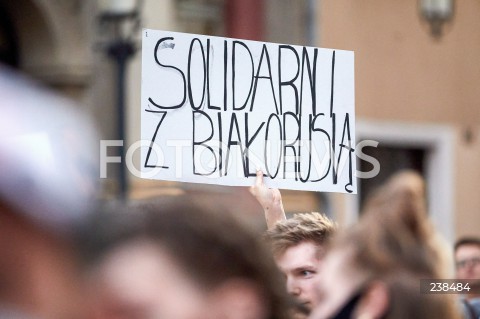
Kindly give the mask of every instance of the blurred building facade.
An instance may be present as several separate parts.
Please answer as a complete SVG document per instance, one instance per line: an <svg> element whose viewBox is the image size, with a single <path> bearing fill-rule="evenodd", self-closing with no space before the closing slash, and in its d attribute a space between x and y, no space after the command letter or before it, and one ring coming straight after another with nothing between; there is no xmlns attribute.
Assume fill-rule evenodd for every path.
<svg viewBox="0 0 480 319"><path fill-rule="evenodd" d="M417 0L400 1L310 0L143 0L142 27L148 28L342 49L355 51L357 142L366 139L379 141L378 148L365 148L364 152L379 159L383 169L376 179L360 181L360 195L325 194L288 191L283 192L287 211L293 212L325 210L345 225L354 222L366 194L400 167L418 169L427 179L430 214L447 239L452 240L462 235L479 233L480 225L480 197L475 193L480 184L480 91L477 87L480 83L480 2L476 0L457 1L454 19L447 25L442 39L434 39L419 13ZM82 103L96 117L104 139L116 139L115 70L102 48L106 37L98 23L98 6L96 0L1 0L0 5L0 59ZM240 211L260 210L245 188L206 186L141 180L129 175L130 198L170 195L187 192L199 198L238 203ZM127 82L127 146L140 138L140 109L141 61L138 53L129 64ZM113 196L117 188L115 164L109 164L103 197ZM359 168L369 169L359 162Z"/></svg>

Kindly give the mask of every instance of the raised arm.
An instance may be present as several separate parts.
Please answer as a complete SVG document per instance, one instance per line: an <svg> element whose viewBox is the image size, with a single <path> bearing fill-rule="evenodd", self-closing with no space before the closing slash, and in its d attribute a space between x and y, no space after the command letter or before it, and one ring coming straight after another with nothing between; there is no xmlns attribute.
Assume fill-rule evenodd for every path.
<svg viewBox="0 0 480 319"><path fill-rule="evenodd" d="M281 195L278 189L269 188L264 184L263 177L263 171L257 170L255 185L250 187L250 191L255 198L256 198L263 208L268 229L270 229L279 221L285 220L286 218L283 206Z"/></svg>

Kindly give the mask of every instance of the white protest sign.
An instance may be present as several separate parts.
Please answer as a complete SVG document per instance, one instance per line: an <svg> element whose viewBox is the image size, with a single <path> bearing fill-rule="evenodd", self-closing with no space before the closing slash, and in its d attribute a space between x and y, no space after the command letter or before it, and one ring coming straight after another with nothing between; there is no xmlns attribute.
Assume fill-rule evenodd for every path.
<svg viewBox="0 0 480 319"><path fill-rule="evenodd" d="M296 46L144 29L142 36L142 77L141 128L142 146L141 153L142 177L151 179L240 186L252 185L258 167L263 170L267 186L288 189L356 193L355 166L354 75L354 53L348 51Z"/></svg>

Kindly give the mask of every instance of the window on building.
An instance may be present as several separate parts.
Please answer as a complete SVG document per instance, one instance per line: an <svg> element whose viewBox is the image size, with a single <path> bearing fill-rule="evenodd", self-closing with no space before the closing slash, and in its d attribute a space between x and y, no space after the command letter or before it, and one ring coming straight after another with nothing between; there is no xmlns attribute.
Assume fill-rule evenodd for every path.
<svg viewBox="0 0 480 319"><path fill-rule="evenodd" d="M363 150L364 153L378 160L381 166L379 174L373 178L367 179L359 179L360 210L362 209L366 199L373 191L385 182L395 173L404 169L411 169L417 171L423 176L425 175L425 160L426 150L422 148L412 148L397 146L387 146L379 144L378 147L370 147ZM372 167L372 164L365 161L360 161L359 170L363 172L371 171Z"/></svg>

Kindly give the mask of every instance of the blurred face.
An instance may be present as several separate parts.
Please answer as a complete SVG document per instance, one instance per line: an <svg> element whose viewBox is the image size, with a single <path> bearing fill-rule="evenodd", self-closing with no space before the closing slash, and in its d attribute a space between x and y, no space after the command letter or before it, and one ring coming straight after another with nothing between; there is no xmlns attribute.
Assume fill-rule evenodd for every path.
<svg viewBox="0 0 480 319"><path fill-rule="evenodd" d="M318 246L311 242L303 242L295 246L290 247L282 254L276 257L276 262L281 271L286 277L287 288L288 292L300 301L304 306L310 310L318 304L318 298L316 288L320 263L321 262L319 257Z"/></svg>
<svg viewBox="0 0 480 319"><path fill-rule="evenodd" d="M471 244L473 245L463 245L458 248L455 253L456 273L457 278L466 280L471 279L480 279L480 246Z"/></svg>
<svg viewBox="0 0 480 319"><path fill-rule="evenodd" d="M183 272L167 252L152 244L145 242L133 242L120 247L112 251L106 258L100 267L97 280L96 294L92 296L95 300L96 318L126 319L147 318L208 319L208 304L206 294L190 280L189 276Z"/></svg>
<svg viewBox="0 0 480 319"><path fill-rule="evenodd" d="M313 309L310 319L323 319L330 318L339 312L358 290L366 278L353 270L349 267L350 259L349 252L344 250L335 250L328 253L324 258L321 269L319 273L318 290L318 296L320 301L317 307Z"/></svg>

